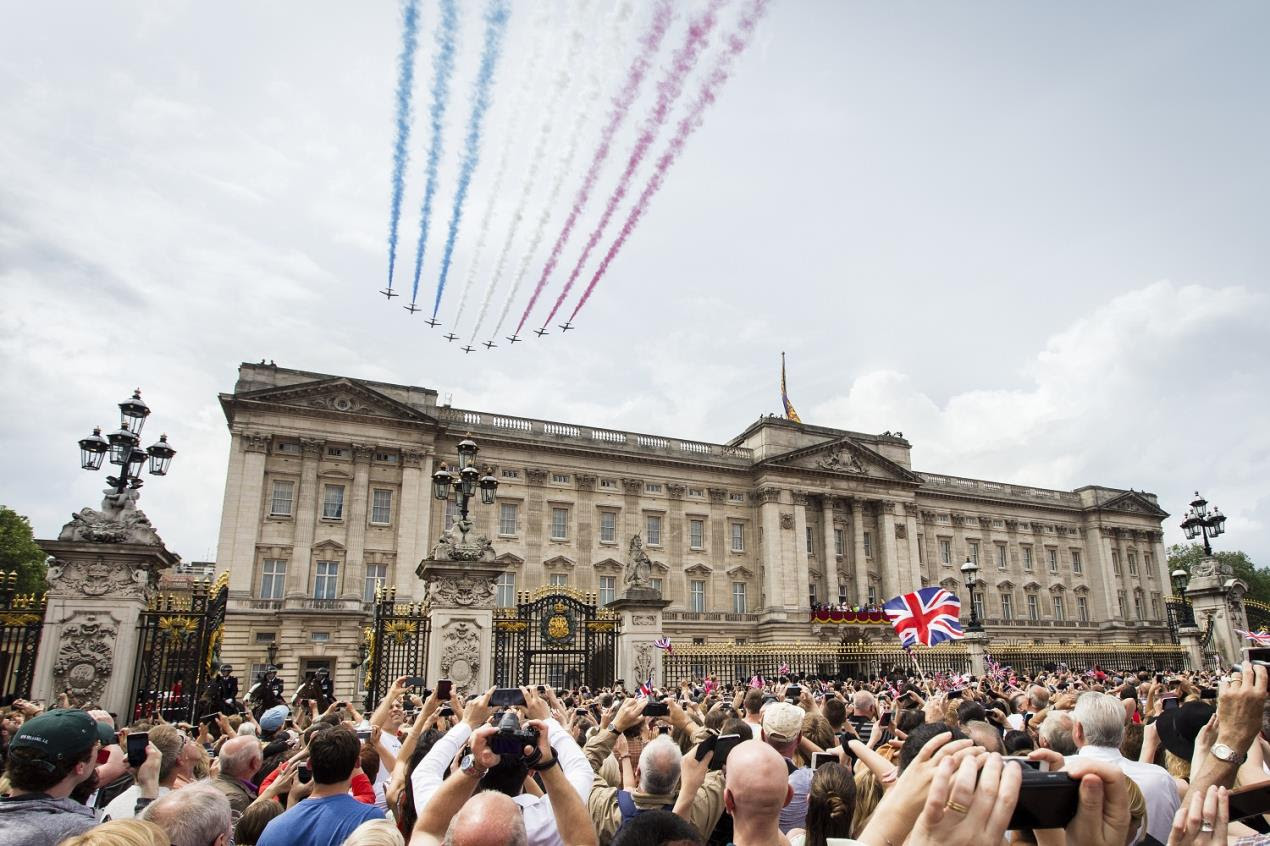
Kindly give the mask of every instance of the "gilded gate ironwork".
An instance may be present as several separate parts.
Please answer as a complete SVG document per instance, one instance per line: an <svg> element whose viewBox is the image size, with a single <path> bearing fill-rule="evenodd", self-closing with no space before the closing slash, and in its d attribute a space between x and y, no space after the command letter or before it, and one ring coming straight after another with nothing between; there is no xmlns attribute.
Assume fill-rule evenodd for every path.
<svg viewBox="0 0 1270 846"><path fill-rule="evenodd" d="M369 710L385 696L393 681L402 676L418 676L426 680L430 626L429 610L426 603L404 602L396 601L396 587L382 587L376 592L373 624L363 631L364 661L362 665L366 690L365 707Z"/></svg>
<svg viewBox="0 0 1270 846"><path fill-rule="evenodd" d="M130 711L134 719L150 717L158 710L168 722L197 720L201 696L215 672L219 657L228 593L228 573L223 573L215 580L195 581L189 593L156 594L139 617L139 635L133 700Z"/></svg>
<svg viewBox="0 0 1270 846"><path fill-rule="evenodd" d="M17 571L6 574L0 573L0 698L11 697L29 699L32 694L34 669L45 617L45 599L43 595L17 593Z"/></svg>
<svg viewBox="0 0 1270 846"><path fill-rule="evenodd" d="M516 607L496 609L494 619L494 683L500 687L545 684L560 688L611 686L615 681L620 617L614 613L597 607L595 595L582 593L563 586L546 586L531 592L520 592Z"/></svg>

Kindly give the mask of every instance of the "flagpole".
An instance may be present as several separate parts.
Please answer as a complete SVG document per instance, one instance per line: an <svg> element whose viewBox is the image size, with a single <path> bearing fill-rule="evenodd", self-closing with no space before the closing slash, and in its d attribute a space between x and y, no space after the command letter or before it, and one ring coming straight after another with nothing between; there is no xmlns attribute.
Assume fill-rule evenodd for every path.
<svg viewBox="0 0 1270 846"><path fill-rule="evenodd" d="M914 648L909 650L907 650L910 657L919 674L920 678L925 682L925 674L918 661Z"/></svg>

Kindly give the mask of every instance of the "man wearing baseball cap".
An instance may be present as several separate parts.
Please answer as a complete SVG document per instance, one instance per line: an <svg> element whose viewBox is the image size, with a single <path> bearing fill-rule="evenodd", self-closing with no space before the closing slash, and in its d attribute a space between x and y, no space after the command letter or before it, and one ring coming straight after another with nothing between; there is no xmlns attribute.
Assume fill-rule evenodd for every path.
<svg viewBox="0 0 1270 846"><path fill-rule="evenodd" d="M12 784L11 797L0 799L0 843L21 843L30 846L54 846L66 837L86 831L96 823L92 810L69 798L74 788L94 776L100 740L97 722L85 711L74 709L54 709L25 722L10 742L6 773Z"/></svg>
<svg viewBox="0 0 1270 846"><path fill-rule="evenodd" d="M803 720L807 713L800 707L788 702L776 702L764 707L761 732L763 740L784 758L789 775L788 783L792 790L793 796L780 812L779 826L782 833L805 826L807 803L813 772L809 767L798 768L793 762L793 756L800 742Z"/></svg>

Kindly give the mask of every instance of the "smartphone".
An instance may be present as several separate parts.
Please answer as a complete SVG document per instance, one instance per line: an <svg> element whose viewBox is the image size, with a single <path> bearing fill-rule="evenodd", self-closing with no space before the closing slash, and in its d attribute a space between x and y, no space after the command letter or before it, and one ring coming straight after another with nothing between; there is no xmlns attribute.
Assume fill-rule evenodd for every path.
<svg viewBox="0 0 1270 846"><path fill-rule="evenodd" d="M727 757L732 749L744 740L737 734L720 735L716 741L714 748L714 753L709 766L709 770L719 770L725 765Z"/></svg>
<svg viewBox="0 0 1270 846"><path fill-rule="evenodd" d="M447 678L438 679L436 690L436 696L439 700L448 701L452 695L452 680ZM524 704L522 695L520 704Z"/></svg>
<svg viewBox="0 0 1270 846"><path fill-rule="evenodd" d="M669 708L666 702L649 701L645 706L641 714L646 717L659 716L669 716Z"/></svg>
<svg viewBox="0 0 1270 846"><path fill-rule="evenodd" d="M372 729L360 729L356 731L356 735L359 741L364 742L370 739L372 735Z"/></svg>
<svg viewBox="0 0 1270 846"><path fill-rule="evenodd" d="M425 684L425 680L421 677L407 677L403 683L405 687L412 688L420 688Z"/></svg>
<svg viewBox="0 0 1270 846"><path fill-rule="evenodd" d="M543 695L546 691L546 686L541 684L536 686L536 692Z"/></svg>
<svg viewBox="0 0 1270 846"><path fill-rule="evenodd" d="M590 712L585 708L574 708L574 714L582 716L589 716Z"/></svg>
<svg viewBox="0 0 1270 846"><path fill-rule="evenodd" d="M703 760L707 754L714 750L719 736L711 729L707 736L698 745L695 754L695 759L699 761Z"/></svg>
<svg viewBox="0 0 1270 846"><path fill-rule="evenodd" d="M1235 790L1230 791L1229 801L1230 819L1234 821L1259 816L1266 813L1270 813L1270 783L1264 782Z"/></svg>
<svg viewBox="0 0 1270 846"><path fill-rule="evenodd" d="M496 688L490 698L490 705L503 707L512 706L522 706L526 704L523 693L519 688ZM440 680L438 683L438 691L442 691L442 685L450 680Z"/></svg>
<svg viewBox="0 0 1270 846"><path fill-rule="evenodd" d="M670 734L672 731L672 727L668 725L662 725L658 727L659 734L666 735Z"/></svg>
<svg viewBox="0 0 1270 846"><path fill-rule="evenodd" d="M148 732L137 732L127 735L126 747L128 767L137 769L145 760L147 747L149 742Z"/></svg>
<svg viewBox="0 0 1270 846"><path fill-rule="evenodd" d="M887 727L891 724L892 718L892 711L885 711L880 714L878 723L880 727Z"/></svg>
<svg viewBox="0 0 1270 846"><path fill-rule="evenodd" d="M1154 678L1156 684L1162 683L1164 679L1164 675L1161 673L1156 673Z"/></svg>
<svg viewBox="0 0 1270 846"><path fill-rule="evenodd" d="M1009 761L1016 761L1026 769L1030 769L1040 772L1048 772L1049 764L1047 761L1039 760L1031 760L1024 756L1004 756L1004 760Z"/></svg>
<svg viewBox="0 0 1270 846"><path fill-rule="evenodd" d="M791 685L786 690L786 696L787 700L796 700L800 698L802 691L802 687L797 685Z"/></svg>
<svg viewBox="0 0 1270 846"><path fill-rule="evenodd" d="M438 711L438 716L443 717L450 717L454 715L454 710L450 705L446 704L441 707Z"/></svg>
<svg viewBox="0 0 1270 846"><path fill-rule="evenodd" d="M312 778L312 774L308 761L302 761L297 772L297 779L301 784L309 783Z"/></svg>
<svg viewBox="0 0 1270 846"><path fill-rule="evenodd" d="M857 757L849 745L849 741L854 739L859 740L855 736L845 732L843 732L838 735L840 746L843 750L847 758L854 759Z"/></svg>
<svg viewBox="0 0 1270 846"><path fill-rule="evenodd" d="M1179 706L1178 699L1175 697L1166 697L1161 700L1162 704L1162 709L1166 711L1178 708Z"/></svg>
<svg viewBox="0 0 1270 846"><path fill-rule="evenodd" d="M963 697L964 690L958 689L947 692L947 699L959 699Z"/></svg>
<svg viewBox="0 0 1270 846"><path fill-rule="evenodd" d="M835 754L828 752L813 752L811 766L813 770L818 769L826 764L833 763L839 763L839 759Z"/></svg>
<svg viewBox="0 0 1270 846"><path fill-rule="evenodd" d="M1065 772L1041 772L1025 767L1018 800L1008 828L1014 830L1063 828L1068 825L1077 813L1079 799L1079 781L1072 778Z"/></svg>

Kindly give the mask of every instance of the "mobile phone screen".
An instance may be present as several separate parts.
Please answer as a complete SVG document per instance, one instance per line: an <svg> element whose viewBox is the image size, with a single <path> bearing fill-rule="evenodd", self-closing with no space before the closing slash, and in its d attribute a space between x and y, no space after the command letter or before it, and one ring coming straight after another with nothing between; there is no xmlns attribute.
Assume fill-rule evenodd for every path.
<svg viewBox="0 0 1270 846"><path fill-rule="evenodd" d="M134 769L140 766L145 760L147 747L149 742L148 732L138 732L127 735L127 758L129 767Z"/></svg>
<svg viewBox="0 0 1270 846"><path fill-rule="evenodd" d="M1039 772L1025 768L1018 800L1009 825L1010 830L1064 828L1074 817L1078 809L1079 782L1063 772Z"/></svg>
<svg viewBox="0 0 1270 846"><path fill-rule="evenodd" d="M450 699L452 694L452 680L443 678L437 681L436 695L439 700L445 701ZM523 696L520 704L523 704Z"/></svg>
<svg viewBox="0 0 1270 846"><path fill-rule="evenodd" d="M712 770L717 770L723 767L731 750L742 741L741 736L736 734L720 735L715 743L714 754L708 768Z"/></svg>
<svg viewBox="0 0 1270 846"><path fill-rule="evenodd" d="M1261 815L1270 811L1270 784L1262 783L1232 791L1229 798L1230 820L1243 819Z"/></svg>
<svg viewBox="0 0 1270 846"><path fill-rule="evenodd" d="M425 680L421 677L416 676L412 677L406 678L403 683L405 687L412 688L420 688L425 684Z"/></svg>
<svg viewBox="0 0 1270 846"><path fill-rule="evenodd" d="M1167 697L1162 699L1162 709L1166 711L1178 708L1179 706L1177 697Z"/></svg>
<svg viewBox="0 0 1270 846"><path fill-rule="evenodd" d="M815 752L812 756L812 769L818 769L826 764L833 763L838 763L838 757L832 753L826 752Z"/></svg>
<svg viewBox="0 0 1270 846"><path fill-rule="evenodd" d="M524 696L522 692L519 688L497 688L490 697L490 705L503 707L512 706L520 706L525 704ZM438 683L438 690L441 690L441 680Z"/></svg>
<svg viewBox="0 0 1270 846"><path fill-rule="evenodd" d="M879 717L879 726L885 727L890 725L892 718L892 713L889 711L884 711Z"/></svg>

